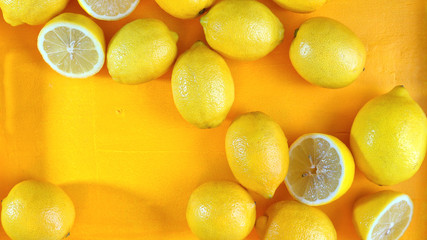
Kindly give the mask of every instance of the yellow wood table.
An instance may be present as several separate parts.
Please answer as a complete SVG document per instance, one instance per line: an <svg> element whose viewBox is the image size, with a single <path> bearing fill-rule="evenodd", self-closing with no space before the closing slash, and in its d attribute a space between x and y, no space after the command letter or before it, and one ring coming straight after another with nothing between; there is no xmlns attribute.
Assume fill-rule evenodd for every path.
<svg viewBox="0 0 427 240"><path fill-rule="evenodd" d="M24 179L46 180L62 186L75 202L77 217L69 240L144 239L196 239L187 226L185 212L189 195L200 184L210 180L235 180L227 164L224 145L225 133L232 120L241 114L250 111L264 111L279 123L287 136L290 144L300 135L312 132L328 133L348 144L351 125L357 112L369 99L389 91L396 85L403 84L427 113L427 9L425 0L332 0L313 14L297 14L282 9L270 0L261 0L280 18L285 28L285 40L268 56L253 62L227 60L235 82L235 102L225 122L218 128L207 130L198 129L183 120L174 106L170 82L171 70L159 79L136 86L120 85L111 79L105 66L99 74L87 79L68 79L54 72L43 60L36 47L37 36L42 26L25 26L12 27L0 19L0 198L4 198L13 185ZM304 21L312 16L327 16L344 23L360 37L367 49L366 69L353 84L345 88L332 90L314 86L303 80L291 66L288 53L295 29ZM409 194L415 205L413 220L402 239L427 239L427 162L420 170L412 179L391 187L380 187L370 182L357 169L354 183L348 193L331 204L320 207L331 219L336 227L339 239L358 239L352 221L352 206L357 197L384 189L392 189ZM103 28L108 42L112 35L128 22L140 18L158 18L179 34L178 49L181 54L197 40L205 40L199 20L179 20L162 11L153 0L143 0L129 17L116 22L95 21ZM291 198L282 183L273 199L268 200L251 193L257 203L257 214L262 215L267 207L278 201ZM76 1L71 0L65 11L85 14ZM259 239L254 230L248 239ZM7 239L4 232L0 229L0 239Z"/></svg>

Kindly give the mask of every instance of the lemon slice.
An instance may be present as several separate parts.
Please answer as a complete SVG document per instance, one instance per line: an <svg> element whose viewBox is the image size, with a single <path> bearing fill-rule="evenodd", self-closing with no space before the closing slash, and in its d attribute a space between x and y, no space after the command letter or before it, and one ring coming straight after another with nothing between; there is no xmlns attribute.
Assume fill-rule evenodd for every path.
<svg viewBox="0 0 427 240"><path fill-rule="evenodd" d="M104 35L101 28L89 18L79 14L69 13L64 13L54 18L45 25L39 34L38 39L38 48L43 58L54 70L62 75L73 78L85 78L93 75L100 71L104 63L105 57L105 44Z"/></svg>
<svg viewBox="0 0 427 240"><path fill-rule="evenodd" d="M313 133L304 135L297 139L291 146L289 153L290 157L288 173L285 179L285 183L291 195L297 200L311 206L327 204L337 199L341 196L348 190L352 183L354 176L355 167L353 158L348 148L338 139L332 136L324 134Z"/></svg>
<svg viewBox="0 0 427 240"><path fill-rule="evenodd" d="M388 190L386 190L363 197L356 201L353 213L354 223L357 230L362 239L367 240L397 240L402 236L411 222L413 211L413 204L409 196L405 194Z"/></svg>
<svg viewBox="0 0 427 240"><path fill-rule="evenodd" d="M137 6L140 0L78 0L80 5L88 14L97 19L102 20L111 21L115 21L123 18L127 16L132 13Z"/></svg>

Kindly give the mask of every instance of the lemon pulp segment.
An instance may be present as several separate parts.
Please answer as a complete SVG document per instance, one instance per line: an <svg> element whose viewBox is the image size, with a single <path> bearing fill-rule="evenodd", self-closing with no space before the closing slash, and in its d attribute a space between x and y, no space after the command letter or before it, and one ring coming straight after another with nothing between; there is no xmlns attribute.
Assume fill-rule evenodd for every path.
<svg viewBox="0 0 427 240"><path fill-rule="evenodd" d="M104 49L105 49L104 38L102 31L94 22L83 16L77 16L77 14L64 14L52 23L48 23L41 31L38 38L38 48L45 61L56 71L64 76L76 78L84 78L95 74L101 69L104 63L105 56ZM82 24L87 24L89 20L91 22L87 28ZM95 31L94 35L91 31Z"/></svg>
<svg viewBox="0 0 427 240"><path fill-rule="evenodd" d="M86 12L93 17L97 19L111 21L122 19L132 13L137 6L140 0L79 0L79 3Z"/></svg>
<svg viewBox="0 0 427 240"><path fill-rule="evenodd" d="M411 220L412 216L412 203L410 199L406 195L402 195L402 196L398 198L385 209L379 217L374 225L370 234L370 239L375 240L390 240L399 239L403 234L407 228Z"/></svg>
<svg viewBox="0 0 427 240"><path fill-rule="evenodd" d="M290 166L287 177L290 183L292 183L292 188L297 196L313 202L315 201L327 199L338 187L343 171L340 161L340 157L337 151L325 140L321 138L307 138L292 150L290 157Z"/></svg>
<svg viewBox="0 0 427 240"><path fill-rule="evenodd" d="M330 135L317 133L305 134L299 138L291 145L290 152L289 170L285 179L285 183L291 195L297 200L311 206L327 204L337 199L347 192L353 182L355 169L353 156L347 146L337 138Z"/></svg>

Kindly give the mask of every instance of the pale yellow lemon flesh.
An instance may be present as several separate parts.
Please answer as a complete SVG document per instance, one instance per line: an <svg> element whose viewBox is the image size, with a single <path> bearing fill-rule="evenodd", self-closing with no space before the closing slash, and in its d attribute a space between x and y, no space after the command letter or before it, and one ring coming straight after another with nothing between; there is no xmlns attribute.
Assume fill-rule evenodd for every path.
<svg viewBox="0 0 427 240"><path fill-rule="evenodd" d="M330 135L314 133L316 134L307 134L300 137L291 145L290 152L289 170L285 180L286 185L291 195L297 200L308 205L321 205L329 203L341 197L350 187L353 181L355 169L354 161L350 151L340 140Z"/></svg>
<svg viewBox="0 0 427 240"><path fill-rule="evenodd" d="M354 206L353 215L354 224L359 235L364 240L397 240L402 236L408 227L412 219L413 211L413 203L409 196L405 194L389 190L385 190L365 196L357 200Z"/></svg>
<svg viewBox="0 0 427 240"><path fill-rule="evenodd" d="M81 7L90 15L95 18L100 20L113 21L119 20L126 17L133 12L139 3L139 0L78 0Z"/></svg>
<svg viewBox="0 0 427 240"><path fill-rule="evenodd" d="M99 72L104 64L105 56L105 41L103 31L97 24L87 17L79 14L69 13L65 13L56 17L47 23L42 29L39 34L37 44L39 51L47 64L55 71L64 76L74 78L84 78L89 77Z"/></svg>

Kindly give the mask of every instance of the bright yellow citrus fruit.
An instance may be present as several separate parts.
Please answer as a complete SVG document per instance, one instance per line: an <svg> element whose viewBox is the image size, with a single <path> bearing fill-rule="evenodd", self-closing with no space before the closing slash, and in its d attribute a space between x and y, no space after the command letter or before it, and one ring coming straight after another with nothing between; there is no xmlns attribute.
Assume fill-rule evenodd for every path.
<svg viewBox="0 0 427 240"><path fill-rule="evenodd" d="M296 32L294 40L292 41L289 54L292 64L296 70L304 79L313 84L327 88L341 88L349 85L356 80L364 68L366 57L366 51L362 42L352 31L342 24L332 19L323 17L315 17L304 22Z"/></svg>
<svg viewBox="0 0 427 240"><path fill-rule="evenodd" d="M165 11L171 15L178 18L185 19L189 19L194 18L202 14L212 5L215 0L172 0L174 1L166 0L156 0L157 4Z"/></svg>
<svg viewBox="0 0 427 240"><path fill-rule="evenodd" d="M155 79L163 75L169 69L176 57L177 53L177 47L176 43L178 39L177 33L170 31L166 25L162 21L155 19L138 19L127 24L116 33L110 41L107 53L107 64L108 70L111 76L115 81L126 84L137 84L147 82Z"/></svg>
<svg viewBox="0 0 427 240"><path fill-rule="evenodd" d="M294 12L303 13L307 13L315 11L317 9L325 4L327 0L274 0L278 5L290 11Z"/></svg>
<svg viewBox="0 0 427 240"><path fill-rule="evenodd" d="M290 194L297 200L305 204L314 206L327 204L341 197L350 187L353 181L355 170L355 166L352 154L345 144L335 137L330 135L315 133L311 134L306 134L297 139L290 147L290 154L289 169L285 181L287 187Z"/></svg>
<svg viewBox="0 0 427 240"><path fill-rule="evenodd" d="M69 234L75 218L75 211L74 206L70 198L61 188L49 183L30 180L24 181L14 186L2 203L1 221L6 234L13 240L59 240L63 239Z"/></svg>
<svg viewBox="0 0 427 240"><path fill-rule="evenodd" d="M193 233L200 239L207 240L240 240L245 238L252 230L255 222L256 214L255 203L247 191L237 184L232 182L222 181L216 182L209 182L201 185L191 194L187 208L186 216L188 224Z"/></svg>
<svg viewBox="0 0 427 240"><path fill-rule="evenodd" d="M410 96L407 90L402 86L397 86L388 93L373 99L364 105L355 118L351 131L350 140L352 151L354 154L357 166L365 175L369 179L373 182L379 185L393 185L411 178L419 169L426 155L427 139L427 121L426 116L421 108Z"/></svg>
<svg viewBox="0 0 427 240"><path fill-rule="evenodd" d="M404 234L411 221L413 213L413 204L409 196L405 194L388 190L378 192L361 198L356 201L353 211L353 216L354 224L358 233L363 240L397 240Z"/></svg>
<svg viewBox="0 0 427 240"><path fill-rule="evenodd" d="M230 70L227 64L221 56L207 47L203 42L198 41L188 50L181 55L176 62L173 71L171 81L175 105L184 119L200 128L211 128L219 126L225 119L234 101L234 85Z"/></svg>
<svg viewBox="0 0 427 240"><path fill-rule="evenodd" d="M2 11L5 21L9 24L13 26L21 25L25 23L31 25L38 25L46 23L50 19L60 13L66 6L69 0L0 0L0 7Z"/></svg>
<svg viewBox="0 0 427 240"><path fill-rule="evenodd" d="M256 222L255 228L263 240L278 240L276 239L285 240L337 240L337 235L333 224L326 214L320 210L294 201L282 201L274 204L268 208L264 216L259 217Z"/></svg>
<svg viewBox="0 0 427 240"><path fill-rule="evenodd" d="M283 181L288 170L289 160L287 140L279 124L278 124L268 116L261 112L250 112L242 115L234 120L227 131L225 144L228 163L236 179L245 187L260 194L266 198L272 198L277 188Z"/></svg>
<svg viewBox="0 0 427 240"><path fill-rule="evenodd" d="M137 6L140 0L78 0L81 7L91 16L95 18L100 20L113 21L119 20L127 16L132 13Z"/></svg>
<svg viewBox="0 0 427 240"><path fill-rule="evenodd" d="M266 6L259 2L254 0L225 0L214 5L208 13L200 19L208 44L214 49L227 57L242 60L255 60L264 57L279 45L282 41L284 37L284 29L282 24L278 18Z"/></svg>
<svg viewBox="0 0 427 240"><path fill-rule="evenodd" d="M47 23L39 33L37 45L40 52L43 58L51 68L62 75L73 78L85 78L93 75L99 72L104 64L105 56L105 43L103 31L97 24L87 17L79 14L69 13L65 13L56 17Z"/></svg>

